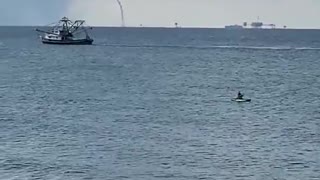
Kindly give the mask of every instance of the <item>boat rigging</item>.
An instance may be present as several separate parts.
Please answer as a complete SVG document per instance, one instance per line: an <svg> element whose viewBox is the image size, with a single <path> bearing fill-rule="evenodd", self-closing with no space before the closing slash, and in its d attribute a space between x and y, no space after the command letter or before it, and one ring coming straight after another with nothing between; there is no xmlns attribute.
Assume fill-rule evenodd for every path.
<svg viewBox="0 0 320 180"><path fill-rule="evenodd" d="M44 44L52 44L71 45L90 45L93 43L93 39L88 35L87 29L88 28L84 27L85 21L83 20L70 21L67 17L63 17L58 23L56 23L50 31L43 30L37 29L35 30L38 32L44 33L44 36L41 36L41 39Z"/></svg>

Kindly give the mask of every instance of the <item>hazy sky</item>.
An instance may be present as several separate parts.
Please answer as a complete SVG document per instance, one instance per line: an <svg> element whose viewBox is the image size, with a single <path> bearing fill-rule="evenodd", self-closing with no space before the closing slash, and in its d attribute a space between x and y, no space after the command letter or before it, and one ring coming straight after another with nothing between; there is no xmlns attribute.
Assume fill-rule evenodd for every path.
<svg viewBox="0 0 320 180"><path fill-rule="evenodd" d="M138 26L141 24L144 26L173 26L174 22L178 22L181 26L206 27L222 27L227 24L241 24L245 21L250 22L255 21L259 15L261 21L267 23L273 23L279 26L287 25L288 27L301 28L320 28L320 0L121 0L124 10L126 26ZM89 25L112 26L117 26L121 25L120 10L116 0L0 0L0 25L45 25L54 22L64 16L69 16L70 18L85 19Z"/></svg>

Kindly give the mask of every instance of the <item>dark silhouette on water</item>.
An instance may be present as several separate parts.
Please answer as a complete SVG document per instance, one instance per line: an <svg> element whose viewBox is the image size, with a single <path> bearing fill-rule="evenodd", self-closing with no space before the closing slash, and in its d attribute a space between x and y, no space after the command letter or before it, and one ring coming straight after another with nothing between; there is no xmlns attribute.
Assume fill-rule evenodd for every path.
<svg viewBox="0 0 320 180"><path fill-rule="evenodd" d="M243 99L244 94L240 94L242 93L239 91L238 92L237 99Z"/></svg>
<svg viewBox="0 0 320 180"><path fill-rule="evenodd" d="M232 99L232 101L241 102L251 102L251 99L245 99L243 98L244 94L242 94L239 90L237 96L237 97Z"/></svg>

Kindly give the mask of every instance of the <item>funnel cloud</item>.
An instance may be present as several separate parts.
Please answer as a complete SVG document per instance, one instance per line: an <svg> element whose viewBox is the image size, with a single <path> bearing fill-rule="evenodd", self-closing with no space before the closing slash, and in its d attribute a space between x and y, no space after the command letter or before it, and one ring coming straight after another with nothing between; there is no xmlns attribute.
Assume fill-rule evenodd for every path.
<svg viewBox="0 0 320 180"><path fill-rule="evenodd" d="M121 14L121 19L122 27L125 27L125 25L124 12L122 4L120 0L117 0L117 2L120 8Z"/></svg>

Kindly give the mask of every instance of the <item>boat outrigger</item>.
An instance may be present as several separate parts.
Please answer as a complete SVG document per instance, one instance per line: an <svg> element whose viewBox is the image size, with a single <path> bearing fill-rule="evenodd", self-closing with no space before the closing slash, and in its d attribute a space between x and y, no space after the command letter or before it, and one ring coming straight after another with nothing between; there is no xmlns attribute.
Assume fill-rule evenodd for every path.
<svg viewBox="0 0 320 180"><path fill-rule="evenodd" d="M43 33L44 33L44 36L41 36L41 39L42 43L47 44L71 45L90 45L93 43L93 39L88 35L87 30L84 26L85 21L83 20L77 20L73 22L66 17L63 17L50 31L40 30L41 29L36 29L36 31Z"/></svg>

